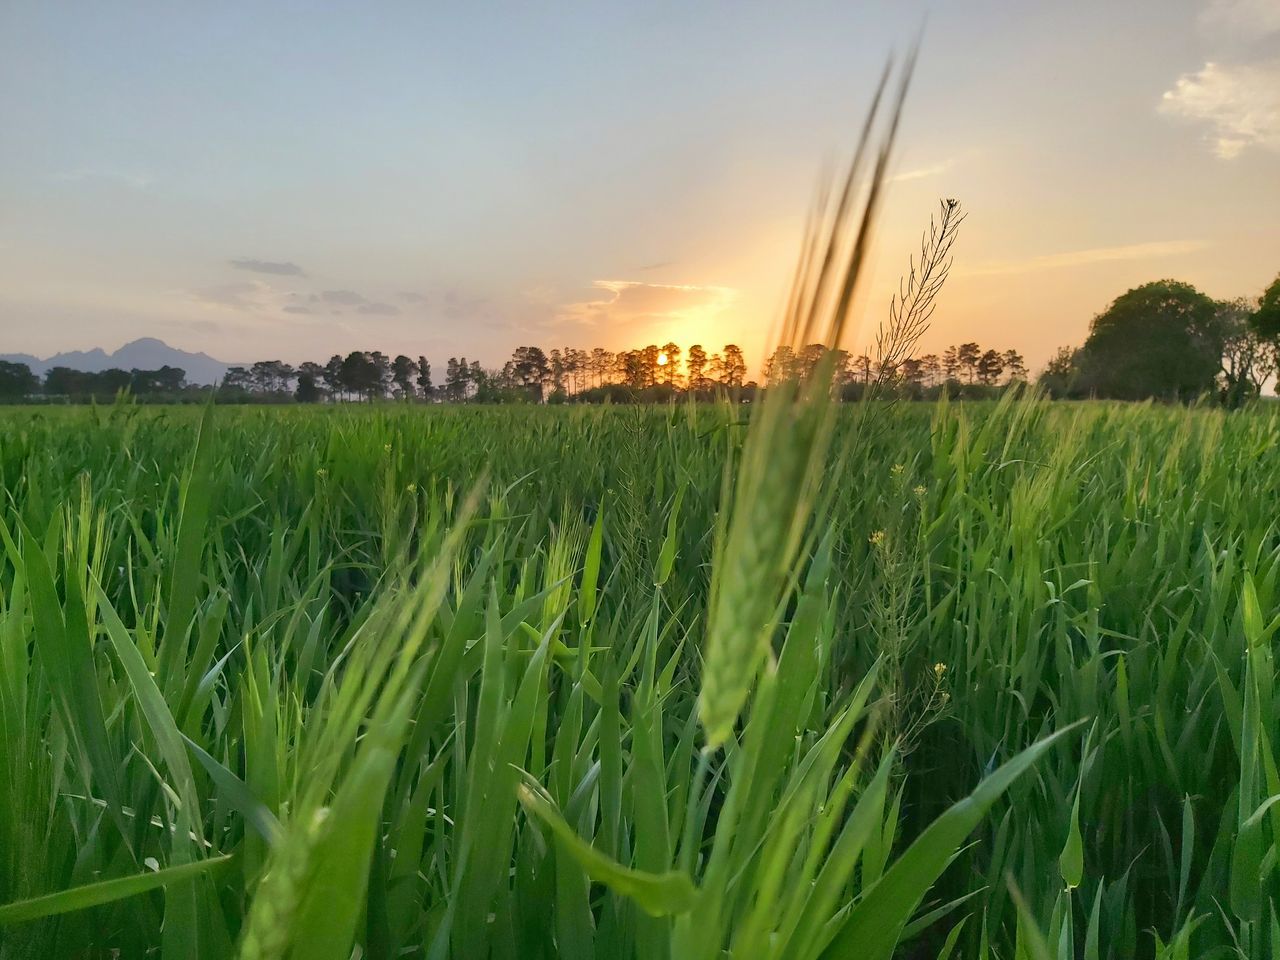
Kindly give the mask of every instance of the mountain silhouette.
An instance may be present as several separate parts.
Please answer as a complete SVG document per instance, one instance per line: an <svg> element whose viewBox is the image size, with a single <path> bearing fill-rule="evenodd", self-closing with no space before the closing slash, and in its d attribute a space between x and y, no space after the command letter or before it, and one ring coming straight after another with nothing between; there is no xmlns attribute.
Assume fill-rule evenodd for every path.
<svg viewBox="0 0 1280 960"><path fill-rule="evenodd" d="M66 351L44 359L25 354L0 354L0 360L27 364L37 376L42 376L52 367L65 367L86 372L100 372L111 368L152 370L167 366L180 368L185 371L187 382L195 384L215 384L222 378L231 364L213 358L204 353L190 353L170 346L156 338L145 337L127 343L111 354L98 347L85 351Z"/></svg>

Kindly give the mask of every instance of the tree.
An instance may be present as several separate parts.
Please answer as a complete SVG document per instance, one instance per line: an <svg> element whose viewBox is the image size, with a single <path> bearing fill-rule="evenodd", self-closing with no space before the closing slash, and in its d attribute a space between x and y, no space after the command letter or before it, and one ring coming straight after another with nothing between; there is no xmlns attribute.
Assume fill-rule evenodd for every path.
<svg viewBox="0 0 1280 960"><path fill-rule="evenodd" d="M981 347L976 342L963 343L957 348L955 357L959 369L965 371L967 375L967 382L973 384L978 372L978 365L982 355Z"/></svg>
<svg viewBox="0 0 1280 960"><path fill-rule="evenodd" d="M1074 395L1079 372L1076 361L1079 350L1064 346L1058 349L1038 378L1038 382L1052 397L1061 398Z"/></svg>
<svg viewBox="0 0 1280 960"><path fill-rule="evenodd" d="M331 396L336 396L341 393L345 394L346 388L343 379L343 358L335 353L324 366L322 377L327 389Z"/></svg>
<svg viewBox="0 0 1280 960"><path fill-rule="evenodd" d="M181 392L185 385L185 370L166 365L156 370L147 370L133 369L130 373L130 388L133 393L140 396L163 394L173 395Z"/></svg>
<svg viewBox="0 0 1280 960"><path fill-rule="evenodd" d="M669 342L661 347L660 358L664 360L660 367L660 374L663 382L670 385L679 383L679 362L681 355L681 349L675 342Z"/></svg>
<svg viewBox="0 0 1280 960"><path fill-rule="evenodd" d="M247 393L252 392L253 383L251 374L248 369L242 366L234 366L227 369L220 384L221 390L230 393ZM47 380L46 387L47 392L60 392L55 390L50 391ZM50 371L51 375L55 371Z"/></svg>
<svg viewBox="0 0 1280 960"><path fill-rule="evenodd" d="M1121 399L1165 398L1186 400L1213 389L1220 366L1222 338L1217 326L1217 306L1213 300L1190 285L1168 279L1139 286L1123 294L1092 322L1090 334L1077 360L1082 388L1099 396Z"/></svg>
<svg viewBox="0 0 1280 960"><path fill-rule="evenodd" d="M941 363L941 369L943 376L946 381L957 380L961 367L958 348L953 345L946 348L943 355Z"/></svg>
<svg viewBox="0 0 1280 960"><path fill-rule="evenodd" d="M315 403L319 401L322 395L314 373L309 371L303 371L298 374L295 392L295 399L301 403Z"/></svg>
<svg viewBox="0 0 1280 960"><path fill-rule="evenodd" d="M819 363L826 355L828 351L824 344L814 343L804 346L796 356L796 374L802 379L807 379L813 376Z"/></svg>
<svg viewBox="0 0 1280 960"><path fill-rule="evenodd" d="M689 389L697 391L705 388L707 381L707 370L708 358L704 348L699 344L694 344L689 349L686 360Z"/></svg>
<svg viewBox="0 0 1280 960"><path fill-rule="evenodd" d="M725 344L722 361L723 373L723 381L726 386L732 388L737 388L742 386L745 380L746 370L745 358L740 347L734 344Z"/></svg>
<svg viewBox="0 0 1280 960"><path fill-rule="evenodd" d="M392 368L391 359L379 351L372 351L366 355L373 370L371 389L371 398L381 399L385 397L392 380Z"/></svg>
<svg viewBox="0 0 1280 960"><path fill-rule="evenodd" d="M940 358L935 354L926 354L920 358L924 381L927 386L933 386L937 384L941 376L942 370Z"/></svg>
<svg viewBox="0 0 1280 960"><path fill-rule="evenodd" d="M410 400L415 398L414 378L418 372L417 366L412 359L404 355L397 355L392 362L392 381L395 386L396 395L398 399Z"/></svg>
<svg viewBox="0 0 1280 960"><path fill-rule="evenodd" d="M766 386L776 386L782 384L796 375L796 359L793 347L783 344L778 346L766 361L762 371L762 377Z"/></svg>
<svg viewBox="0 0 1280 960"><path fill-rule="evenodd" d="M550 376L550 365L546 354L537 346L519 346L513 353L507 369L514 384L528 394L530 398L537 402L542 402L543 389Z"/></svg>
<svg viewBox="0 0 1280 960"><path fill-rule="evenodd" d="M417 363L417 384L419 396L425 401L429 401L433 398L434 388L432 384L430 362L423 356L419 356Z"/></svg>
<svg viewBox="0 0 1280 960"><path fill-rule="evenodd" d="M661 352L656 344L651 344L638 351L641 370L641 381L640 386L645 387L652 386L657 383L659 366L658 361Z"/></svg>
<svg viewBox="0 0 1280 960"><path fill-rule="evenodd" d="M0 361L0 398L9 399L20 399L38 390L40 385L38 379L27 364L4 361Z"/></svg>
<svg viewBox="0 0 1280 960"><path fill-rule="evenodd" d="M977 376L979 381L986 385L996 385L1004 371L1004 357L998 350L988 349L980 355L976 365Z"/></svg>
<svg viewBox="0 0 1280 960"><path fill-rule="evenodd" d="M1218 303L1216 321L1222 341L1220 365L1221 397L1226 407L1235 408L1260 395L1264 384L1277 370L1277 355L1280 351L1277 342L1262 338L1255 323L1256 307L1247 297Z"/></svg>
<svg viewBox="0 0 1280 960"><path fill-rule="evenodd" d="M1026 382L1028 371L1022 356L1017 350L1009 349L1004 352L1003 357L1004 370L1008 375L1008 383Z"/></svg>
<svg viewBox="0 0 1280 960"><path fill-rule="evenodd" d="M466 399L466 392L468 376L468 369L464 361L460 364L458 358L450 357L447 362L444 390L446 399L453 402L458 402Z"/></svg>
<svg viewBox="0 0 1280 960"><path fill-rule="evenodd" d="M872 366L873 362L869 354L864 353L853 359L852 364L853 374L857 381L865 386L870 383L872 371Z"/></svg>
<svg viewBox="0 0 1280 960"><path fill-rule="evenodd" d="M1263 339L1280 345L1280 274L1262 294L1251 320L1251 325L1255 333Z"/></svg>
<svg viewBox="0 0 1280 960"><path fill-rule="evenodd" d="M369 354L359 351L353 351L342 361L340 378L345 390L372 401L376 395L380 395L381 383L378 367Z"/></svg>
<svg viewBox="0 0 1280 960"><path fill-rule="evenodd" d="M255 391L266 394L287 392L296 373L292 366L278 360L258 361L251 366L250 373L252 387Z"/></svg>

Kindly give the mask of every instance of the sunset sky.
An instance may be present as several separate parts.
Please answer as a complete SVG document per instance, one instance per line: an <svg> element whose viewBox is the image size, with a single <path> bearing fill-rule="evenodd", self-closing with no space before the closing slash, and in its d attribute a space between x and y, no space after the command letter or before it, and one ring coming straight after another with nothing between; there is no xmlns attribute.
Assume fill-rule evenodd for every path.
<svg viewBox="0 0 1280 960"><path fill-rule="evenodd" d="M1058 345L1082 342L1090 319L1129 286L1167 276L1192 282L1217 298L1258 294L1280 269L1280 0L967 0L903 2L445 4L424 2L92 2L4 0L0 15L0 352L50 353L153 336L230 361L319 359L358 348L500 362L516 344L623 347L655 342L741 343L755 367L782 303L818 172L847 155L886 55L907 48L927 13L925 40L863 305L863 329L877 321L940 197L957 197L970 213L926 348L966 340L1022 351L1035 370Z"/></svg>

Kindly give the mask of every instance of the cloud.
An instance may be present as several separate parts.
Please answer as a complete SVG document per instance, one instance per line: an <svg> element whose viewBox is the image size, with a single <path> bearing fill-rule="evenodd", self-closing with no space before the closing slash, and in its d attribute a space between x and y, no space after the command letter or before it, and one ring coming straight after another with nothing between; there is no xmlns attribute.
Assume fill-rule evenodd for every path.
<svg viewBox="0 0 1280 960"><path fill-rule="evenodd" d="M359 306L369 303L368 299L355 291L347 290L326 290L317 295L313 295L313 299L317 299L321 302L334 306L341 306L352 307Z"/></svg>
<svg viewBox="0 0 1280 960"><path fill-rule="evenodd" d="M1211 0L1200 16L1201 26L1211 32L1226 32L1250 39L1257 39L1280 30L1280 4L1273 0Z"/></svg>
<svg viewBox="0 0 1280 960"><path fill-rule="evenodd" d="M302 268L295 263L270 261L250 258L238 258L229 260L230 265L237 269L264 274L304 277L306 275Z"/></svg>
<svg viewBox="0 0 1280 960"><path fill-rule="evenodd" d="M1208 245L1201 241L1178 240L1140 243L1122 246L1089 249L1039 256L1025 260L998 262L956 271L957 275L974 276L1007 275L1050 269L1068 268L1108 262L1157 259L1186 255L1205 249Z"/></svg>
<svg viewBox="0 0 1280 960"><path fill-rule="evenodd" d="M191 291L191 298L206 305L223 307L245 311L259 309L265 306L269 294L273 292L269 286L259 281L244 281L216 285Z"/></svg>
<svg viewBox="0 0 1280 960"><path fill-rule="evenodd" d="M401 312L400 308L391 304L379 302L368 302L360 304L357 308L358 313L369 315L377 315L386 316L399 315Z"/></svg>
<svg viewBox="0 0 1280 960"><path fill-rule="evenodd" d="M54 173L49 176L54 182L76 184L89 184L96 183L126 187L137 190L144 190L152 184L153 178L148 174L103 169L80 168Z"/></svg>
<svg viewBox="0 0 1280 960"><path fill-rule="evenodd" d="M730 306L736 297L736 291L726 287L693 285L652 284L639 281L597 280L591 286L603 295L589 300L564 305L555 316L555 322L601 327L628 326L673 321L693 323L709 320Z"/></svg>
<svg viewBox="0 0 1280 960"><path fill-rule="evenodd" d="M402 291L397 294L398 298L409 303L421 303L426 301L427 297L423 294L411 291Z"/></svg>
<svg viewBox="0 0 1280 960"><path fill-rule="evenodd" d="M1159 109L1164 114L1211 125L1215 152L1222 159L1232 160L1252 145L1280 152L1280 59L1233 66L1207 62L1201 70L1179 77L1173 89L1164 93Z"/></svg>
<svg viewBox="0 0 1280 960"><path fill-rule="evenodd" d="M284 311L292 314L309 315L315 313L312 309L304 305L296 304L288 304L282 308Z"/></svg>

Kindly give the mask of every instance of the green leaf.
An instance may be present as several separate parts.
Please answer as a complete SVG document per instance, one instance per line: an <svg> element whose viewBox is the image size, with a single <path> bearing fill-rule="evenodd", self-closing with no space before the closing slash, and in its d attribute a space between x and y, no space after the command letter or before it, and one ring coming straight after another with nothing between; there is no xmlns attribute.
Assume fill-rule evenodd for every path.
<svg viewBox="0 0 1280 960"><path fill-rule="evenodd" d="M232 854L217 857L132 876L111 879L5 905L0 907L0 926L8 925L71 912L120 900L145 892L194 878L229 862Z"/></svg>
<svg viewBox="0 0 1280 960"><path fill-rule="evenodd" d="M678 870L658 874L635 870L622 865L598 851L580 838L563 818L550 800L526 784L521 784L518 795L523 806L547 825L561 845L581 866L592 879L633 900L650 916L658 917L683 913L693 908L698 893L688 875Z"/></svg>
<svg viewBox="0 0 1280 960"><path fill-rule="evenodd" d="M1084 721L1079 721L1037 742L1015 756L982 781L969 797L956 803L929 826L853 908L823 956L827 960L888 960L903 929L928 890L972 831L999 797L1049 749Z"/></svg>
<svg viewBox="0 0 1280 960"><path fill-rule="evenodd" d="M1079 886L1083 876L1083 845L1079 822L1080 785L1078 783L1075 795L1067 840L1059 857L1059 868L1061 877L1069 890Z"/></svg>

